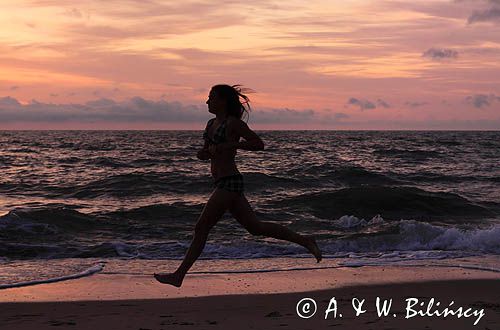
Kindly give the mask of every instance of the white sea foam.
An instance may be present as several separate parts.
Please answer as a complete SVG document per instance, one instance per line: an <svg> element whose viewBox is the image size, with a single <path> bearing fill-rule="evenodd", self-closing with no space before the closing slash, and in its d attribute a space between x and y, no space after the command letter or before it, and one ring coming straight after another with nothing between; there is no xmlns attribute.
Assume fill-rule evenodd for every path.
<svg viewBox="0 0 500 330"><path fill-rule="evenodd" d="M462 229L456 227L435 225L424 222L412 220L401 220L393 223L385 222L379 215L369 221L346 215L333 222L332 228L344 228L355 229L358 236L346 236L340 239L331 239L323 242L322 246L326 253L333 254L343 252L369 252L414 251L445 251L464 251L480 253L500 253L500 224L493 224L486 228ZM392 226L394 232L372 234L372 232L359 230L379 225ZM424 258L422 252L418 252L414 257Z"/></svg>
<svg viewBox="0 0 500 330"><path fill-rule="evenodd" d="M348 229L360 227L364 227L374 225L385 223L385 222L381 216L379 215L374 216L371 220L367 221L364 219L360 219L354 216L350 215L344 215L338 219L333 221L333 226L340 227L338 228Z"/></svg>
<svg viewBox="0 0 500 330"><path fill-rule="evenodd" d="M64 276L41 280L36 280L7 284L0 285L0 289L5 289L10 288L27 286L55 282L68 280L75 279L87 276L94 274L103 270L106 262L102 261L90 267L82 272Z"/></svg>

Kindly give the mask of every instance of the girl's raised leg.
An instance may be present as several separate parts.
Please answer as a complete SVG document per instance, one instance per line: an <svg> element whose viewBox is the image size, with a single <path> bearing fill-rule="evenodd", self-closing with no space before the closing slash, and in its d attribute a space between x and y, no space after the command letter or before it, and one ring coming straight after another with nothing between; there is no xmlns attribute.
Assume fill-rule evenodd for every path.
<svg viewBox="0 0 500 330"><path fill-rule="evenodd" d="M256 216L245 196L240 196L230 205L229 210L235 219L253 235L259 235L271 237L296 243L306 248L311 253L314 255L318 263L322 260L322 254L313 236L304 236L299 234L284 226L271 222L259 221Z"/></svg>

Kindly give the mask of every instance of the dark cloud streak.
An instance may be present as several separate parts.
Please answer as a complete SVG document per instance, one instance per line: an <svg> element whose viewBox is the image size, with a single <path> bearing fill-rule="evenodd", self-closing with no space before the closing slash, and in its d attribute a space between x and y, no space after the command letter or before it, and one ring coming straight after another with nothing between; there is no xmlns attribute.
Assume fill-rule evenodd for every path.
<svg viewBox="0 0 500 330"><path fill-rule="evenodd" d="M480 22L500 22L500 7L494 7L480 11L476 11L469 16L468 19L468 24L472 24Z"/></svg>
<svg viewBox="0 0 500 330"><path fill-rule="evenodd" d="M429 104L428 102L416 101L408 101L404 103L406 104L405 105L409 107L414 108L424 106Z"/></svg>
<svg viewBox="0 0 500 330"><path fill-rule="evenodd" d="M28 123L45 122L55 123L74 122L88 123L95 122L133 124L138 122L155 124L162 123L202 123L207 120L210 115L205 105L185 105L178 102L168 102L164 100L155 101L149 100L137 96L121 102L106 98L89 101L84 104L65 104L43 103L34 100L30 103L25 105L20 104L15 98L9 97L0 98L0 122L24 122ZM265 108L265 109L251 111L250 116L253 123L297 124L320 123L334 123L349 117L347 114L339 112L331 113L320 113L311 109L302 110L288 109Z"/></svg>
<svg viewBox="0 0 500 330"><path fill-rule="evenodd" d="M469 96L468 96L464 99L467 103L472 105L476 108L482 108L489 107L497 103L499 103L500 105L500 96L496 96L495 94L477 94Z"/></svg>
<svg viewBox="0 0 500 330"><path fill-rule="evenodd" d="M392 106L385 101L379 98L376 102L373 102L369 100L362 99L351 97L347 102L347 106L357 106L361 111L366 110L375 109L378 107L389 108Z"/></svg>
<svg viewBox="0 0 500 330"><path fill-rule="evenodd" d="M458 52L454 50L450 49L440 48L431 48L427 50L422 54L422 57L428 58L432 60L437 60L437 61L450 59L454 59L458 57Z"/></svg>

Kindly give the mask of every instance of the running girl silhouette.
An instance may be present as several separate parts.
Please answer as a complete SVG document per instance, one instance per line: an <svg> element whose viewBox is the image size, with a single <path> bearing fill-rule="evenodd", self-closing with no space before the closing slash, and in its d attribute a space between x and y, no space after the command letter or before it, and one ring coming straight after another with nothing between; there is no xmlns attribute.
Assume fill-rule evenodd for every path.
<svg viewBox="0 0 500 330"><path fill-rule="evenodd" d="M313 237L309 236L303 236L279 224L258 220L244 194L243 176L239 172L235 163L235 156L238 149L255 151L264 150L264 144L260 137L248 127L246 123L240 119L246 110L244 103L250 109L248 97L242 93L240 85L229 85L221 84L212 87L207 101L208 111L216 116L208 121L203 136L205 142L203 147L196 155L201 160L211 160L211 171L215 188L205 206L195 226L193 239L184 259L176 271L172 273L155 273L154 276L159 282L180 287L186 274L203 250L210 230L224 214L228 210L239 223L253 235L267 236L300 244L313 254L319 263L322 258L322 254ZM245 141L240 141L241 136Z"/></svg>

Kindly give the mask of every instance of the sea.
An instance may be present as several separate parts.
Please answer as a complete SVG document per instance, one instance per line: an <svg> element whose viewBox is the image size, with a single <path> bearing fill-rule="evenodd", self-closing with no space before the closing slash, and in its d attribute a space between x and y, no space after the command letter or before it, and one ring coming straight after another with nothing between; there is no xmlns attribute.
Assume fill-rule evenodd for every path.
<svg viewBox="0 0 500 330"><path fill-rule="evenodd" d="M324 256L324 262L310 266L355 267L374 265L440 263L449 267L470 267L500 272L500 264L464 264L464 258L493 257L497 261L500 254L500 131L305 131L256 131L266 144L263 151L238 150L236 161L245 183L245 194L259 220L278 223L302 234L315 236ZM192 238L195 224L214 187L209 162L197 159L196 153L203 144L202 131L0 131L0 289L73 278L107 271L112 264L114 273L149 273L146 265L177 264L182 260ZM200 272L263 271L293 267L293 260L313 257L299 245L262 236L252 236L232 216L229 210L212 229L199 262L204 268L193 268ZM230 267L245 259L245 266Z"/></svg>

